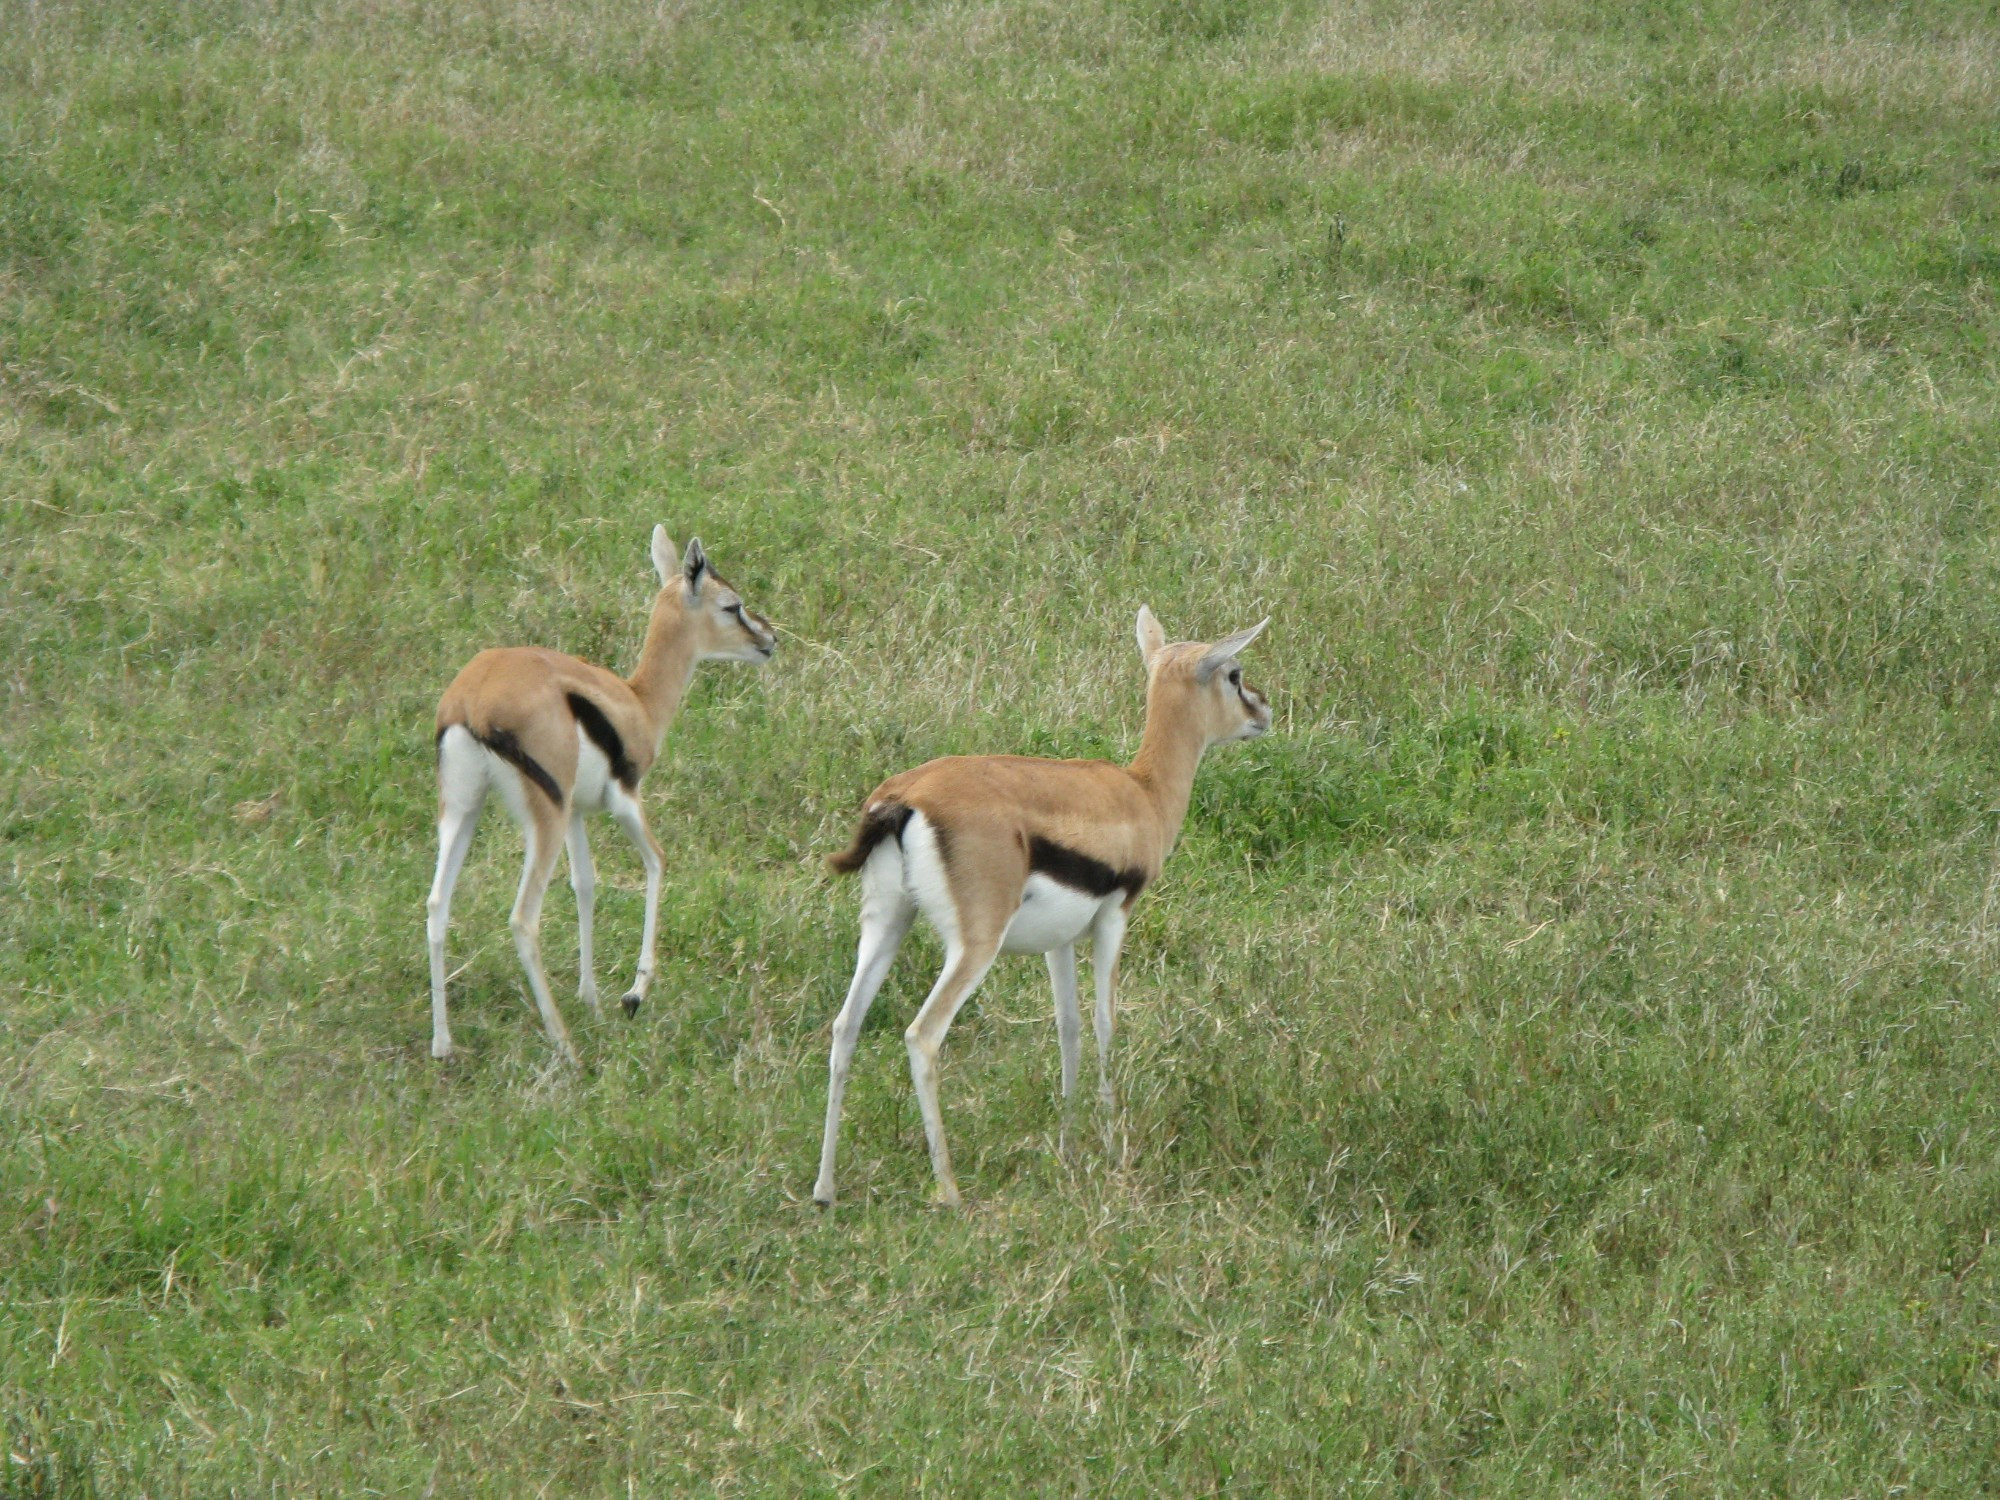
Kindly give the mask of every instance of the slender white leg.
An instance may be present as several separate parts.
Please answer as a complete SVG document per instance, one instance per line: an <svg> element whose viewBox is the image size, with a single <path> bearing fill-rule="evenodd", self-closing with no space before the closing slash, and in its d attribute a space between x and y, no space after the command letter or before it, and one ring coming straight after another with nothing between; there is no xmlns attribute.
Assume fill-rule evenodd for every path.
<svg viewBox="0 0 2000 1500"><path fill-rule="evenodd" d="M1066 1155L1074 1089L1080 1068L1080 1041L1081 1023L1078 993L1078 973L1074 943L1047 952L1046 958L1052 984L1061 1058L1061 1108L1058 1151Z"/></svg>
<svg viewBox="0 0 2000 1500"><path fill-rule="evenodd" d="M579 813L572 817L567 834L567 846L572 884L576 900L579 928L580 996L592 1012L599 1012L601 1007L594 975L593 952L593 923L595 878L583 815Z"/></svg>
<svg viewBox="0 0 2000 1500"><path fill-rule="evenodd" d="M638 849L645 871L646 887L641 954L633 987L622 998L621 1003L628 1016L635 1014L648 992L655 974L655 963L658 907L663 869L663 852L646 825L642 808L635 797L618 789L610 796L608 804L613 817Z"/></svg>
<svg viewBox="0 0 2000 1500"><path fill-rule="evenodd" d="M547 1033L564 1061L575 1065L579 1058L552 998L542 966L539 945L539 925L543 898L562 848L560 815L552 813L532 820L525 829L527 850L522 878L510 922L519 955Z"/></svg>
<svg viewBox="0 0 2000 1500"><path fill-rule="evenodd" d="M439 825L439 857L433 884L427 902L427 934L431 976L433 1035L430 1054L436 1059L450 1058L453 1048L447 1013L445 941L453 892L468 852L484 796L483 784L474 794L457 797L442 810Z"/></svg>
<svg viewBox="0 0 2000 1500"><path fill-rule="evenodd" d="M1094 1024L1100 1067L1100 1102L1104 1115L1104 1140L1107 1154L1114 1149L1115 1097L1111 1074L1111 1056L1114 1018L1113 1003L1119 957L1128 924L1124 908L1114 905L1107 909L1093 926L1092 965L1095 988Z"/></svg>
<svg viewBox="0 0 2000 1500"><path fill-rule="evenodd" d="M978 987L998 952L998 935L974 945L957 942L949 944L945 968L905 1035L913 1081L917 1093L937 1183L938 1200L949 1207L961 1202L943 1130L937 1094L936 1059L945 1035L960 1006Z"/></svg>
<svg viewBox="0 0 2000 1500"><path fill-rule="evenodd" d="M845 1001L833 1023L825 1126L818 1178L813 1192L816 1203L830 1207L835 1201L835 1154L844 1090L854 1049L865 1018L916 915L916 905L897 887L870 890L864 898L856 968Z"/></svg>

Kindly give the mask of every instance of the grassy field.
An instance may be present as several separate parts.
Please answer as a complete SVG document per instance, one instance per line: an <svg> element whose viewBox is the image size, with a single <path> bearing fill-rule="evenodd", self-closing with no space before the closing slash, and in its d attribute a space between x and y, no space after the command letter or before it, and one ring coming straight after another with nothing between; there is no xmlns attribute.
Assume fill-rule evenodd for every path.
<svg viewBox="0 0 2000 1500"><path fill-rule="evenodd" d="M1993 1078L1999 657L2000 24L1985 6L1493 0L1301 6L1250 0L1046 0L993 4L0 2L0 1496L903 1493L1970 1496L2000 1485L2000 1093ZM1132 616L1143 601L1183 638L1277 617L1246 663L1278 709L1272 738L1210 757L1182 844L1133 924L1120 1014L1125 1150L1054 1155L1056 1046L1042 964L1003 962L946 1045L943 1106L968 1207L936 1211L901 1039L939 950L914 939L869 1022L849 1090L839 1209L811 1208L828 1030L852 964L856 892L821 869L878 778L940 752L1131 753L1142 713ZM655 1004L584 1025L567 886L551 894L544 940L586 1066L553 1077L505 927L520 843L491 810L457 900L454 1064L430 1062L422 916L434 847L431 706L457 665L484 644L542 642L629 668L644 624L652 524L695 535L784 640L769 670L705 669L646 791L670 864ZM640 866L607 823L599 833L598 976L615 997L637 953Z"/></svg>

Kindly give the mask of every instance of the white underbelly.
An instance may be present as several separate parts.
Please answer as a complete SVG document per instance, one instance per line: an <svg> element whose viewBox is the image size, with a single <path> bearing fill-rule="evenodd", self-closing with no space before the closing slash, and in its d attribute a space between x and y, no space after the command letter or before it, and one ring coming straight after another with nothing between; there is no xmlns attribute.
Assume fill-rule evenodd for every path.
<svg viewBox="0 0 2000 1500"><path fill-rule="evenodd" d="M1124 899L1121 891L1106 897L1093 896L1038 874L1029 875L1020 907L1007 927L1001 946L1003 951L1018 953L1046 952L1069 945L1087 933L1108 902L1114 905Z"/></svg>
<svg viewBox="0 0 2000 1500"><path fill-rule="evenodd" d="M607 808L607 791L611 781L609 761L579 724L577 731L579 744L576 773L572 794L572 808L577 814L602 811Z"/></svg>

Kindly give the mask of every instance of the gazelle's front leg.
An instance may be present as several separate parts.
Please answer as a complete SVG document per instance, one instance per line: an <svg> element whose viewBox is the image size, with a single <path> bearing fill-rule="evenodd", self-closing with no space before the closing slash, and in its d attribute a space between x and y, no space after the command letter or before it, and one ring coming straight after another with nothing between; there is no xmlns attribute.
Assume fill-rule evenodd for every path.
<svg viewBox="0 0 2000 1500"><path fill-rule="evenodd" d="M608 807L614 818L637 848L645 868L646 887L641 952L637 973L632 987L622 998L621 1003L627 1015L634 1015L647 995L655 974L655 962L658 906L663 868L663 852L646 825L642 808L634 795L613 784L608 793Z"/></svg>
<svg viewBox="0 0 2000 1500"><path fill-rule="evenodd" d="M583 816L578 813L573 816L568 829L567 842L572 884L576 900L579 928L580 997L592 1012L601 1012L601 1007L594 975L593 950L593 923L595 876Z"/></svg>
<svg viewBox="0 0 2000 1500"><path fill-rule="evenodd" d="M943 1130L936 1083L936 1059L945 1035L959 1008L978 986L998 952L998 936L972 943L962 941L950 943L944 970L905 1035L913 1081L917 1094L937 1183L938 1200L947 1206L958 1206L961 1200Z"/></svg>
<svg viewBox="0 0 2000 1500"><path fill-rule="evenodd" d="M1080 1068L1080 1017L1076 953L1074 943L1047 952L1046 958L1053 989L1061 1060L1059 1153L1067 1155L1074 1090Z"/></svg>
<svg viewBox="0 0 2000 1500"><path fill-rule="evenodd" d="M1114 1132L1116 1104L1111 1072L1111 1055L1114 1018L1114 995L1119 957L1127 926L1126 912L1120 904L1106 907L1093 926L1092 965L1095 988L1094 1024L1100 1068L1099 1098L1104 1117L1103 1128L1106 1153L1115 1150Z"/></svg>

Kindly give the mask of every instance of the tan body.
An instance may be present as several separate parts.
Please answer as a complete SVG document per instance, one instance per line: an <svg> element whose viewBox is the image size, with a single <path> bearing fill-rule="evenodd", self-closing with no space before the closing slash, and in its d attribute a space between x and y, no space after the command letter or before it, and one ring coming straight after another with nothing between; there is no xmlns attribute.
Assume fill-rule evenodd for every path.
<svg viewBox="0 0 2000 1500"><path fill-rule="evenodd" d="M579 915L580 993L593 1012L600 1008L593 974L592 925L595 880L583 819L589 812L608 811L637 846L647 873L646 905L639 971L623 1005L635 1012L652 983L663 854L646 825L636 788L654 761L699 662L712 659L766 661L775 647L775 635L709 567L698 539L678 563L663 528L654 528L653 559L661 581L637 668L630 678L560 652L530 646L481 651L454 679L439 702L436 725L440 803L440 855L428 906L427 932L432 977L433 1057L451 1056L444 949L451 897L485 797L497 787L524 834L527 855L510 923L545 1028L564 1060L575 1061L575 1051L548 989L539 951L539 910L558 857L567 846Z"/></svg>
<svg viewBox="0 0 2000 1500"><path fill-rule="evenodd" d="M1156 879L1176 834L1191 785L1141 764L1135 769L1097 760L1052 760L1018 756L944 757L888 779L870 795L867 806L895 800L925 812L936 823L949 828L952 845L951 868L973 904L1027 876L1032 839L1039 837L1088 856L1114 871L1134 875L1140 888Z"/></svg>
<svg viewBox="0 0 2000 1500"><path fill-rule="evenodd" d="M834 1025L827 1114L816 1200L831 1204L841 1098L860 1026L918 910L938 929L947 949L944 970L905 1036L941 1199L959 1201L937 1102L935 1063L950 1022L1001 951L1046 953L1058 1015L1065 1125L1079 1065L1081 1024L1077 996L1076 943L1090 938L1096 993L1094 1012L1107 1143L1114 1104L1109 1071L1116 964L1131 906L1158 875L1184 821L1197 765L1210 744L1264 734L1271 723L1267 704L1242 682L1234 657L1263 626L1216 644L1166 644L1150 611L1140 611L1139 642L1148 670L1148 714L1140 751L1133 764L1004 756L938 759L885 781L868 798L854 845L830 861L835 870L862 872L862 936L853 983Z"/></svg>
<svg viewBox="0 0 2000 1500"><path fill-rule="evenodd" d="M643 777L655 759L692 671L692 663L663 662L652 692L642 698L639 678L630 680L579 658L536 646L482 650L455 677L438 703L437 733L457 724L503 727L516 734L523 749L550 773L559 786L574 787L579 758L574 714L566 698L574 692L590 700L613 726L638 777Z"/></svg>

